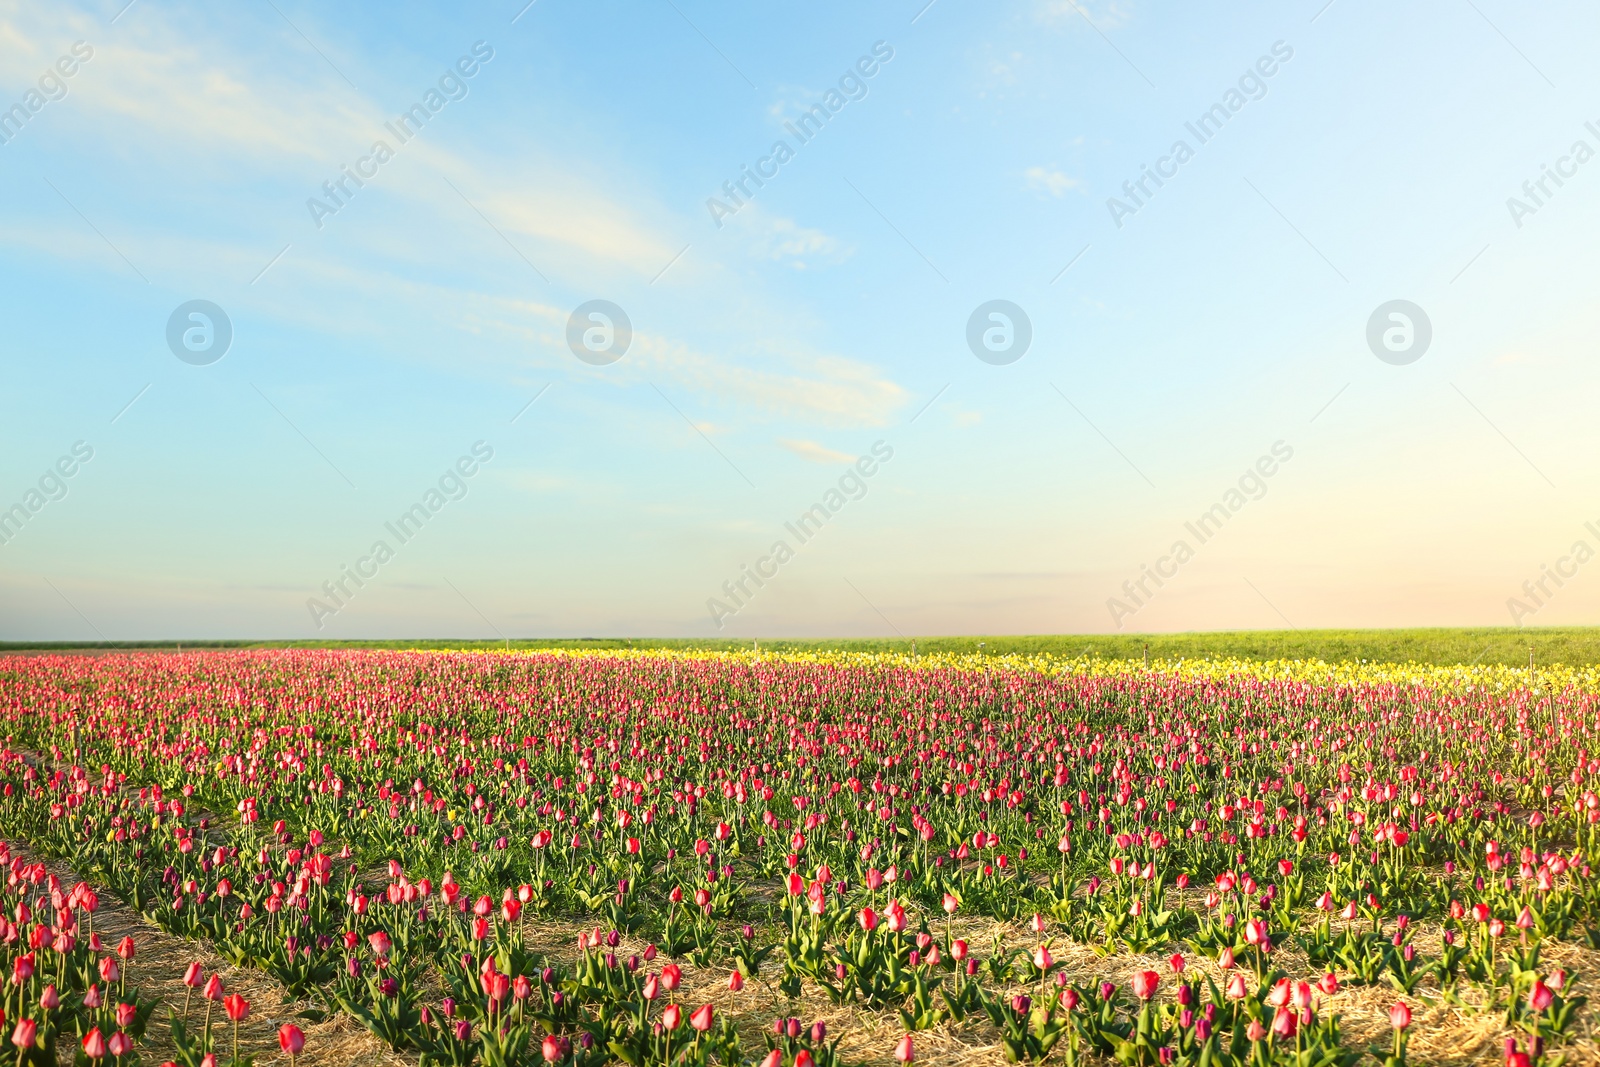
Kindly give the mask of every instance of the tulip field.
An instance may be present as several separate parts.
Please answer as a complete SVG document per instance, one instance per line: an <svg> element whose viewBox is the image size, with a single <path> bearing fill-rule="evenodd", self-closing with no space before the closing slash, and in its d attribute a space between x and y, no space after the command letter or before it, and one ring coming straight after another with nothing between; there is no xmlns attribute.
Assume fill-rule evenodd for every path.
<svg viewBox="0 0 1600 1067"><path fill-rule="evenodd" d="M1154 662L1012 657L609 651L478 652L263 650L2 657L0 668L0 1065L106 1067L393 1064L446 1067L942 1064L1400 1065L1600 1063L1588 988L1600 972L1600 879L1592 868L1600 822L1600 672L1305 662Z"/></svg>

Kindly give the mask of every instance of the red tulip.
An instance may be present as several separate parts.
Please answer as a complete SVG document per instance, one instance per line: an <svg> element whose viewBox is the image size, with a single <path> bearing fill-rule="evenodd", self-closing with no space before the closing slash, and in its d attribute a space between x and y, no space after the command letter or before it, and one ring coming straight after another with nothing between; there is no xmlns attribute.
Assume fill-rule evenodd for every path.
<svg viewBox="0 0 1600 1067"><path fill-rule="evenodd" d="M94 1061L106 1056L108 1050L105 1040L99 1029L97 1028L89 1031L84 1037L81 1044L84 1054Z"/></svg>
<svg viewBox="0 0 1600 1067"><path fill-rule="evenodd" d="M306 1048L306 1032L291 1022L285 1022L282 1027L278 1027L278 1047L292 1056L299 1056L302 1048Z"/></svg>
<svg viewBox="0 0 1600 1067"><path fill-rule="evenodd" d="M1527 1004L1529 1009L1534 1012L1541 1012L1550 1007L1554 999L1554 992L1540 979L1536 977L1527 997Z"/></svg>

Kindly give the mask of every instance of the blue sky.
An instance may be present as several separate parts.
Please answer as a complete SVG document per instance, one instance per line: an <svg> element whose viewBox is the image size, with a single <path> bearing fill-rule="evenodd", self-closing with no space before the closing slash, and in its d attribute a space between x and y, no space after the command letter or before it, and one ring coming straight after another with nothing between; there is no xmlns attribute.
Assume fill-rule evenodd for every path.
<svg viewBox="0 0 1600 1067"><path fill-rule="evenodd" d="M1594 407L1600 165L1574 148L1600 149L1600 89L1588 52L1600 12L1570 3L1526 7L1490 0L1193 5L1093 0L725 5L688 0L432 4L0 3L0 108L16 108L0 149L0 413L0 639L257 636L836 635L1587 622L1600 606L1600 568L1574 545L1600 546ZM185 362L168 346L168 319L195 299L221 307L233 336L220 360ZM1396 299L1422 309L1433 339L1415 361L1395 366L1368 346L1368 319ZM995 299L1022 309L1032 341L1014 362L985 362L968 346L968 318ZM632 334L619 359L584 362L568 344L569 318L596 299L623 309ZM737 209L724 189L783 139L792 155ZM390 126L418 103L427 121L403 141ZM814 107L828 119L803 142L788 128ZM345 166L370 175L329 197ZM389 528L416 504L421 530Z"/></svg>

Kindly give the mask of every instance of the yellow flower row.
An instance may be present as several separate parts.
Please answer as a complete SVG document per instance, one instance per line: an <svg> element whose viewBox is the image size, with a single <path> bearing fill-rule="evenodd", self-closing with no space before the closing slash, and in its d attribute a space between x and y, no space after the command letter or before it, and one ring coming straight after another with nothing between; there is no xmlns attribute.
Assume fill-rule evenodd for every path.
<svg viewBox="0 0 1600 1067"><path fill-rule="evenodd" d="M1202 683L1231 681L1294 682L1323 686L1412 686L1437 690L1507 692L1535 685L1541 690L1600 692L1600 667L1539 666L1536 671L1502 665L1431 665L1414 663L1328 662L1317 659L1288 660L1201 659L1151 662L1091 657L1065 658L1046 653L990 655L942 653L914 656L903 653L725 651L642 649L594 650L551 649L547 650L471 653L522 658L676 661L681 663L718 662L736 665L783 664L891 670L952 670L976 673L1037 673L1057 677L1124 678L1134 676L1163 677ZM429 650L436 655L458 655L463 653Z"/></svg>

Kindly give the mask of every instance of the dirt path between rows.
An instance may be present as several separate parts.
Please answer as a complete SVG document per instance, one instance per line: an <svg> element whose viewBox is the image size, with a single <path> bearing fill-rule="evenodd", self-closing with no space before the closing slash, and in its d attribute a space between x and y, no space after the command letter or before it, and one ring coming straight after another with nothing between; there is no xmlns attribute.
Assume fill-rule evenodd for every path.
<svg viewBox="0 0 1600 1067"><path fill-rule="evenodd" d="M298 1060L307 1067L332 1064L341 1067L401 1067L415 1062L411 1056L402 1056L341 1012L317 1023L300 1014L313 1003L286 999L283 987L264 972L236 967L218 955L208 942L187 940L156 927L114 893L92 882L101 902L94 916L94 928L108 947L132 935L137 956L125 969L129 988L137 986L146 998L160 1001L140 1051L149 1062L158 1063L173 1058L167 1009L181 1012L187 990L181 979L190 962L199 960L207 975L218 973L227 992L242 994L250 1004L250 1014L239 1026L240 1053L254 1057L259 1067L287 1067L288 1057L281 1052L277 1035L280 1025L291 1021L306 1033L306 1046ZM224 1061L232 1049L232 1028L219 1006L212 1014L218 1057ZM69 886L82 879L65 862L45 860L46 868ZM197 1031L205 1018L206 1001L196 992L190 1003L191 1030ZM26 847L13 843L13 851L25 857L31 856Z"/></svg>

